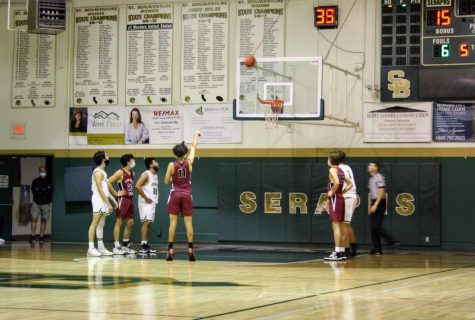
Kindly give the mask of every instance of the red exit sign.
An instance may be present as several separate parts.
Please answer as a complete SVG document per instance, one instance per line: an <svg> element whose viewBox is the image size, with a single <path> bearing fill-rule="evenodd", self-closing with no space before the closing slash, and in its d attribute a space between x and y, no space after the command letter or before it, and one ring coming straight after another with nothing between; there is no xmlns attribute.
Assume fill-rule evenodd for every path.
<svg viewBox="0 0 475 320"><path fill-rule="evenodd" d="M19 138L24 139L26 136L26 123L21 123L13 122L15 123L11 123L11 138Z"/></svg>
<svg viewBox="0 0 475 320"><path fill-rule="evenodd" d="M338 26L338 6L319 6L314 8L314 26L318 29L336 29Z"/></svg>

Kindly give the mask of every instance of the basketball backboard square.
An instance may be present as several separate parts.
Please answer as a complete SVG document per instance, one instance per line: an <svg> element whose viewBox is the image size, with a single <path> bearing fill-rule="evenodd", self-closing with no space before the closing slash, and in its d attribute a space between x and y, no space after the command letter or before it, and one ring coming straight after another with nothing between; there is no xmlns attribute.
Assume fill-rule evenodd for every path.
<svg viewBox="0 0 475 320"><path fill-rule="evenodd" d="M238 120L265 120L265 114L271 112L269 104L261 103L261 100L271 100L278 99L284 101L283 110L279 116L279 120L322 120L324 116L322 98L322 77L323 63L321 57L282 57L278 58L257 58L254 66L250 67L244 66L244 59L238 59L236 67L237 72L236 87L236 96L234 112L234 118Z"/></svg>

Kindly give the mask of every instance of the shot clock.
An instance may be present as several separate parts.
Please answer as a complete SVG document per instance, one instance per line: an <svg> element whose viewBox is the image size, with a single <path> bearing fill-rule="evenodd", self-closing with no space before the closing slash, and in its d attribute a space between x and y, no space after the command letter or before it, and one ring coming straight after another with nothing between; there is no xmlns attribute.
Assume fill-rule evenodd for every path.
<svg viewBox="0 0 475 320"><path fill-rule="evenodd" d="M338 6L319 6L314 8L314 26L318 29L336 29L338 26Z"/></svg>
<svg viewBox="0 0 475 320"><path fill-rule="evenodd" d="M424 0L423 11L424 21L423 25L422 40L423 47L422 54L422 65L427 66L450 65L475 65L475 0Z"/></svg>

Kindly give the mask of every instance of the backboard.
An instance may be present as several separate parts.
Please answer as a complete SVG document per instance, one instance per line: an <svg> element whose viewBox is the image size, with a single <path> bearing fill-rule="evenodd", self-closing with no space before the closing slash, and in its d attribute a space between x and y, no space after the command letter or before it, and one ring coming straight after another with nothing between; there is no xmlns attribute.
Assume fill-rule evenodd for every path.
<svg viewBox="0 0 475 320"><path fill-rule="evenodd" d="M322 94L322 78L323 62L321 57L282 57L278 58L256 58L256 64L252 67L244 66L244 59L237 59L236 99L234 105L234 119L239 120L265 120L265 113L270 113L270 104L260 104L260 100L284 99L283 111L279 115L279 120L323 120L324 116Z"/></svg>

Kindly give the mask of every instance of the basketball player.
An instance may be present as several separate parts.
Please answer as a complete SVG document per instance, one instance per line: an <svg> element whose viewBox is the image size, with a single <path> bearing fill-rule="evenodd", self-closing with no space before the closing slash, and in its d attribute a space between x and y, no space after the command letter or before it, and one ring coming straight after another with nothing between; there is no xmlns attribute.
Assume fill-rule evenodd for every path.
<svg viewBox="0 0 475 320"><path fill-rule="evenodd" d="M148 157L144 159L145 166L147 170L143 172L136 184L135 188L139 194L138 206L141 224L141 246L140 253L145 254L155 254L157 250L151 247L148 243L149 226L154 222L155 216L155 211L159 196L158 189L158 176L157 176L159 165L157 161L153 158Z"/></svg>
<svg viewBox="0 0 475 320"><path fill-rule="evenodd" d="M344 162L346 158L346 154L342 151L339 151L340 161L339 167L342 169L345 174L351 181L353 186L343 195L345 202L345 214L344 221L342 225L343 229L343 244L345 248L345 255L350 258L356 256L356 252L357 248L356 243L356 238L353 229L351 225L352 218L357 204L357 194L356 185L353 172L350 166L346 165Z"/></svg>
<svg viewBox="0 0 475 320"><path fill-rule="evenodd" d="M133 254L136 252L130 248L130 235L134 222L134 208L133 204L134 184L134 173L132 170L135 166L135 157L131 154L125 154L121 156L120 161L123 166L123 168L116 171L110 178L108 182L108 187L111 194L118 199L118 207L116 211L116 222L114 230L114 243L113 254L117 255L126 254ZM124 220L127 222L123 234L123 238L122 247L120 244L120 232ZM113 183L117 183L118 191L113 188Z"/></svg>
<svg viewBox="0 0 475 320"><path fill-rule="evenodd" d="M188 242L188 251L189 261L196 261L193 246L192 204L191 176L196 148L198 140L201 135L199 131L196 131L193 143L190 152L184 142L175 146L173 150L176 160L170 163L168 166L165 178L165 184L173 184L168 201L167 210L169 214L170 223L169 230L169 240L166 259L168 261L173 261L173 245L179 212L184 218Z"/></svg>
<svg viewBox="0 0 475 320"><path fill-rule="evenodd" d="M106 218L113 210L111 203L111 201L116 209L118 205L114 198L110 196L107 184L107 173L105 172L105 168L109 163L109 156L103 151L99 151L94 154L94 161L97 167L94 169L91 180L92 180L91 186L92 194L91 202L92 204L93 218L88 233L89 248L87 254L88 256L97 257L103 255L108 257L113 253L106 249L103 242L103 230ZM97 236L98 246L98 250L94 246L94 240L95 234Z"/></svg>
<svg viewBox="0 0 475 320"><path fill-rule="evenodd" d="M340 156L339 152L335 151L330 153L328 160L328 165L330 166L329 173L328 195L329 203L330 221L331 219L335 245L335 251L329 256L323 259L327 261L337 261L346 260L345 251L342 240L343 230L342 224L344 220L345 212L345 203L343 193L345 193L353 187L352 183L348 176L346 176L342 169L338 166L340 163ZM346 183L345 187L342 186Z"/></svg>

